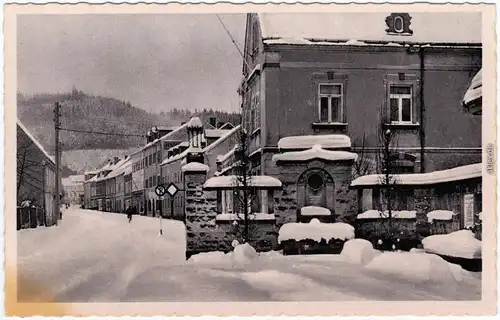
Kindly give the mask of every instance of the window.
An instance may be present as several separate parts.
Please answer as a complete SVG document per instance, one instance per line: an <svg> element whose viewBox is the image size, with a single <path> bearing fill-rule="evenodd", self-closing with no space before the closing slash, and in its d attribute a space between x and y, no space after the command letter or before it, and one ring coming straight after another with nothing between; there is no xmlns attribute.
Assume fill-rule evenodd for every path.
<svg viewBox="0 0 500 320"><path fill-rule="evenodd" d="M319 87L319 111L318 109L319 121L321 123L339 123L343 122L343 114L342 105L343 101L342 92L342 84L320 84Z"/></svg>
<svg viewBox="0 0 500 320"><path fill-rule="evenodd" d="M392 85L390 88L390 95L389 99L390 103L390 119L391 123L412 123L412 86Z"/></svg>
<svg viewBox="0 0 500 320"><path fill-rule="evenodd" d="M161 152L159 151L157 151L157 162L160 163L161 163Z"/></svg>
<svg viewBox="0 0 500 320"><path fill-rule="evenodd" d="M152 179L153 183L153 186L156 185L157 181L156 180L156 176L151 177L154 179Z"/></svg>
<svg viewBox="0 0 500 320"><path fill-rule="evenodd" d="M149 156L149 164L150 166L153 162L153 158L151 153Z"/></svg>

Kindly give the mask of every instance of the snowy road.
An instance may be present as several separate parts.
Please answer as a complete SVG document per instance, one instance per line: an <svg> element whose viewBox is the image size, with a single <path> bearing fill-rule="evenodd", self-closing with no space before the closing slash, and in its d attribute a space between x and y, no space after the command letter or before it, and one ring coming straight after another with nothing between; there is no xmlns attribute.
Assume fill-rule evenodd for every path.
<svg viewBox="0 0 500 320"><path fill-rule="evenodd" d="M23 230L19 232L18 241L19 272L24 282L37 283L45 290L51 292L54 300L59 302L172 301L223 301L374 300L480 300L480 275L465 273L462 281L426 282L395 278L386 274L376 272L345 261L339 256L305 256L283 257L276 253L264 254L245 264L237 263L228 258L216 260L190 261L186 262L184 258L185 240L184 226L180 222L163 220L163 235L158 237L159 219L135 216L130 225L125 215L73 209L64 212L63 219L57 227ZM34 299L20 285L19 298L22 302Z"/></svg>

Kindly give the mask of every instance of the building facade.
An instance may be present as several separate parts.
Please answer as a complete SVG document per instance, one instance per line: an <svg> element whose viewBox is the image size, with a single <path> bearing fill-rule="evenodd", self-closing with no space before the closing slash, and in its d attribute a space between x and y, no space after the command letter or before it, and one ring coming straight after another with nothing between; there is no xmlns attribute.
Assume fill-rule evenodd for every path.
<svg viewBox="0 0 500 320"><path fill-rule="evenodd" d="M60 217L56 217L56 213L54 204L57 194L56 190L55 167L55 161L22 123L18 119L17 124L17 179L16 183L17 193L17 203L18 207L26 201L30 201L31 205L43 210L43 223L47 226L55 225Z"/></svg>
<svg viewBox="0 0 500 320"><path fill-rule="evenodd" d="M352 141L353 151L358 152L363 147L365 152L376 154L380 148L376 134L382 126L398 132L398 148L412 160L406 172L429 172L477 162L481 160L481 132L475 129L481 126L481 120L457 109L471 79L481 67L481 18L479 14L446 13L455 19L454 28L446 27L446 32L439 28L441 17L437 13L393 14L370 13L362 14L319 14L248 14L247 22L242 84L240 88L244 125L252 137L251 146L254 156L255 167L264 175L273 170L272 156L279 151L278 145L281 138L294 136L333 134L338 133L347 135ZM342 30L364 30L343 34L336 26L343 24ZM356 28L368 22L373 23L373 28ZM460 24L464 19L470 22L467 27ZM317 29L318 23L326 28ZM291 26L300 26L300 30Z"/></svg>
<svg viewBox="0 0 500 320"><path fill-rule="evenodd" d="M62 179L62 184L64 192L64 202L70 205L82 205L82 198L84 198L84 187L85 175L73 175Z"/></svg>

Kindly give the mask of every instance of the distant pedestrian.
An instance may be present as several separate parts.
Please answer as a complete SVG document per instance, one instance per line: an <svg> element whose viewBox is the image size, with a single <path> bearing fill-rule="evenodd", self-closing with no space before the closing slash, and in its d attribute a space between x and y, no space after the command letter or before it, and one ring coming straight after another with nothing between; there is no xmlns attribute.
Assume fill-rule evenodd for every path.
<svg viewBox="0 0 500 320"><path fill-rule="evenodd" d="M129 222L130 223L131 223L133 212L133 211L132 207L129 206L126 211Z"/></svg>

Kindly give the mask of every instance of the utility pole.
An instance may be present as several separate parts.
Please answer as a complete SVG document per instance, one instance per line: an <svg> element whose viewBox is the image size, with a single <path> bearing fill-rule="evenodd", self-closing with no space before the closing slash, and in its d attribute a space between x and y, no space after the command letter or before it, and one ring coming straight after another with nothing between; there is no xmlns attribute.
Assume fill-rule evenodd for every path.
<svg viewBox="0 0 500 320"><path fill-rule="evenodd" d="M60 106L59 102L55 102L54 111L54 117L55 139L55 188L56 192L55 203L55 222L56 226L60 217L60 204L61 200L60 195L60 169L59 171L60 165L60 145L59 138L60 124L61 126L60 119Z"/></svg>

